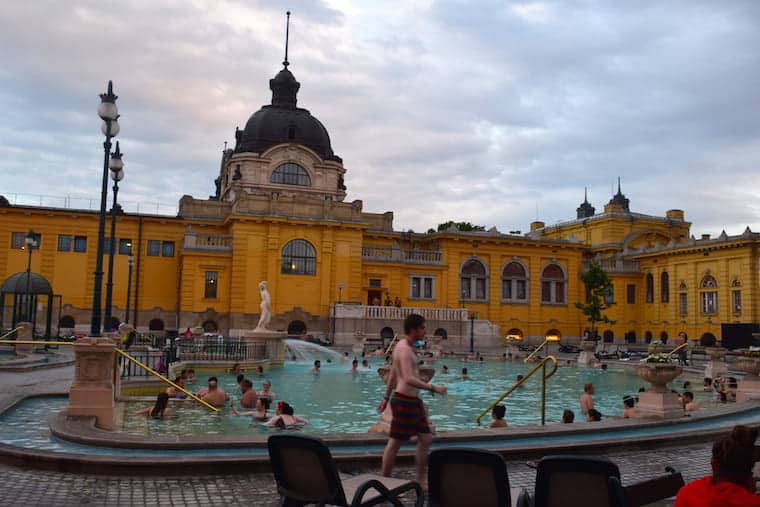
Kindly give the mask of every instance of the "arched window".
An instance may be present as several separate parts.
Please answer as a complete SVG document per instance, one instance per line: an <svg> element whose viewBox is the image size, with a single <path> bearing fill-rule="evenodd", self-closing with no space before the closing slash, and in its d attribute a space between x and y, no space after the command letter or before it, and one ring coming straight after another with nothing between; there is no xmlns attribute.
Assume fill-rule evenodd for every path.
<svg viewBox="0 0 760 507"><path fill-rule="evenodd" d="M645 334L645 343L649 344L650 343L652 342L653 336L652 332L650 331L646 331Z"/></svg>
<svg viewBox="0 0 760 507"><path fill-rule="evenodd" d="M204 332L206 332L213 333L218 331L218 327L216 322L212 320L208 320L204 322L203 321L202 327Z"/></svg>
<svg viewBox="0 0 760 507"><path fill-rule="evenodd" d="M59 328L74 328L75 326L75 321L73 317L68 315L62 316L59 322Z"/></svg>
<svg viewBox="0 0 760 507"><path fill-rule="evenodd" d="M296 239L288 242L282 249L282 256L281 273L286 274L295 274L316 275L316 255L314 247L307 241L300 239Z"/></svg>
<svg viewBox="0 0 760 507"><path fill-rule="evenodd" d="M501 298L503 302L527 302L528 298L528 280L527 271L521 263L515 261L511 261L502 269L502 293Z"/></svg>
<svg viewBox="0 0 760 507"><path fill-rule="evenodd" d="M448 335L448 334L446 330L447 329L439 328L435 330L434 335L435 336L440 336L442 340L446 340Z"/></svg>
<svg viewBox="0 0 760 507"><path fill-rule="evenodd" d="M669 303L669 276L667 272L663 272L661 275L661 303Z"/></svg>
<svg viewBox="0 0 760 507"><path fill-rule="evenodd" d="M295 163L289 162L279 165L273 172L271 178L271 183L280 184L304 186L312 186L308 172L302 167Z"/></svg>
<svg viewBox="0 0 760 507"><path fill-rule="evenodd" d="M731 284L732 288L732 301L733 313L737 314L741 313L741 283L738 279L734 279Z"/></svg>
<svg viewBox="0 0 760 507"><path fill-rule="evenodd" d="M155 318L149 321L149 330L153 330L157 331L164 330L165 325L163 320L158 318Z"/></svg>
<svg viewBox="0 0 760 507"><path fill-rule="evenodd" d="M298 336L307 330L306 324L300 320L294 320L289 323L287 329L287 334L291 336Z"/></svg>
<svg viewBox="0 0 760 507"><path fill-rule="evenodd" d="M646 276L646 303L654 303L654 279L652 274L648 273Z"/></svg>
<svg viewBox="0 0 760 507"><path fill-rule="evenodd" d="M462 300L473 301L485 301L487 298L487 272L485 266L478 259L470 259L463 264L460 273L460 284Z"/></svg>
<svg viewBox="0 0 760 507"><path fill-rule="evenodd" d="M384 327L380 332L380 336L383 344L383 348L392 341L395 335L394 330L390 327Z"/></svg>
<svg viewBox="0 0 760 507"><path fill-rule="evenodd" d="M713 314L717 313L717 283L714 277L708 274L704 276L700 284L700 295L701 309L703 314Z"/></svg>
<svg viewBox="0 0 760 507"><path fill-rule="evenodd" d="M668 334L666 331L662 331L660 334L660 340L663 344L667 343L668 338Z"/></svg>
<svg viewBox="0 0 760 507"><path fill-rule="evenodd" d="M636 342L636 333L634 330L628 331L630 332L625 333L625 339L626 343L633 344L637 343Z"/></svg>
<svg viewBox="0 0 760 507"><path fill-rule="evenodd" d="M121 322L117 317L113 316L112 316L107 324L107 329L116 331L121 323Z"/></svg>
<svg viewBox="0 0 760 507"><path fill-rule="evenodd" d="M613 331L609 330L605 330L603 334L603 341L606 343L612 343L614 340L614 335Z"/></svg>
<svg viewBox="0 0 760 507"><path fill-rule="evenodd" d="M717 340L715 336L711 333L707 332L705 333L704 333L700 339L700 345L704 347L711 347L716 345L717 344Z"/></svg>
<svg viewBox="0 0 760 507"><path fill-rule="evenodd" d="M551 263L544 267L541 276L541 302L544 304L565 304L565 299L566 281L563 269L557 264Z"/></svg>

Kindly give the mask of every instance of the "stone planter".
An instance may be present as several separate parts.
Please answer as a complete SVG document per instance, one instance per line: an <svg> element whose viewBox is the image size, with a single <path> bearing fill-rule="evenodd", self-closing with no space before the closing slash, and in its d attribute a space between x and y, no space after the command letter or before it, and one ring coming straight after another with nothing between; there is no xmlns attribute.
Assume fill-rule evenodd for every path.
<svg viewBox="0 0 760 507"><path fill-rule="evenodd" d="M747 374L739 381L736 397L737 402L755 399L760 399L760 358L744 357L738 357L734 364L737 369Z"/></svg>
<svg viewBox="0 0 760 507"><path fill-rule="evenodd" d="M635 370L638 376L649 383L651 387L645 392L639 393L639 402L637 406L637 416L645 418L675 418L682 417L684 413L683 408L676 393L671 392L665 385L682 373L682 367L671 363L643 363L636 366Z"/></svg>
<svg viewBox="0 0 760 507"><path fill-rule="evenodd" d="M378 420L368 431L370 433L383 433L388 434L390 431L390 424L392 420L392 412L389 402ZM423 381L428 382L432 379L435 374L435 369L423 366L419 368L419 376ZM386 379L389 372L389 368L385 367L378 368L378 374L386 385ZM431 426L431 432L433 429Z"/></svg>
<svg viewBox="0 0 760 507"><path fill-rule="evenodd" d="M579 366L591 366L596 362L596 358L593 352L597 342L592 340L584 340L580 342L582 350L578 355L577 362Z"/></svg>
<svg viewBox="0 0 760 507"><path fill-rule="evenodd" d="M592 340L582 340L580 344L582 349L585 351L593 351L597 343L596 341Z"/></svg>

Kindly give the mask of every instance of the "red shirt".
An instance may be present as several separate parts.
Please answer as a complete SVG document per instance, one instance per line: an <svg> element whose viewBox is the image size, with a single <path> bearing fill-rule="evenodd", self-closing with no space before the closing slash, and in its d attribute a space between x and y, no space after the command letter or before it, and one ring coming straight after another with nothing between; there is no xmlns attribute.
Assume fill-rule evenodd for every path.
<svg viewBox="0 0 760 507"><path fill-rule="evenodd" d="M692 482L683 487L678 493L674 507L760 507L760 498L740 485L726 481L720 481L713 483L711 475Z"/></svg>

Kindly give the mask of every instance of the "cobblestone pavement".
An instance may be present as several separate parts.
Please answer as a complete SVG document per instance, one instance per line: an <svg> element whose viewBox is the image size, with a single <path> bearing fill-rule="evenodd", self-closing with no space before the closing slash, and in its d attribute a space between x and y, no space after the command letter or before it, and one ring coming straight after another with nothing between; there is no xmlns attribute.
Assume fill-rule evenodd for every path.
<svg viewBox="0 0 760 507"><path fill-rule="evenodd" d="M0 475L3 479L0 491L0 506L75 506L82 505L105 506L155 505L163 506L276 506L278 501L272 474L247 474L182 477L137 477L84 475L23 469L0 464ZM624 484L628 484L656 476L663 472L665 465L671 465L683 473L686 482L708 474L711 444L705 443L673 448L659 448L655 450L623 450L606 455L620 466ZM511 487L531 488L535 478L535 470L523 462L510 462L508 468ZM414 473L412 467L399 467L394 475L411 478ZM409 498L408 505L414 503ZM660 505L671 505L667 502Z"/></svg>

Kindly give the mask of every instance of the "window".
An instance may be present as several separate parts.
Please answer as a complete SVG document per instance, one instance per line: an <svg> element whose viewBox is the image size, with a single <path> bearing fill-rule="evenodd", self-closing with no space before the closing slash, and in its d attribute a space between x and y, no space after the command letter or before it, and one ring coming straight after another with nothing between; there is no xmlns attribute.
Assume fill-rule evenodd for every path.
<svg viewBox="0 0 760 507"><path fill-rule="evenodd" d="M523 265L515 260L507 264L502 271L502 294L501 296L502 302L527 302L528 297L527 292L528 283L527 271Z"/></svg>
<svg viewBox="0 0 760 507"><path fill-rule="evenodd" d="M369 287L372 288L380 288L382 287L382 283L381 279L369 279Z"/></svg>
<svg viewBox="0 0 760 507"><path fill-rule="evenodd" d="M281 273L286 274L295 274L316 275L316 256L314 247L308 241L300 239L289 241L282 249L282 256Z"/></svg>
<svg viewBox="0 0 760 507"><path fill-rule="evenodd" d="M111 238L109 237L104 237L103 240L103 253L105 254L109 254L111 250Z"/></svg>
<svg viewBox="0 0 760 507"><path fill-rule="evenodd" d="M204 299L217 299L218 272L212 271L207 271L205 274L205 284Z"/></svg>
<svg viewBox="0 0 760 507"><path fill-rule="evenodd" d="M541 302L544 304L565 304L565 289L566 285L564 272L559 265L552 263L543 268L541 279Z"/></svg>
<svg viewBox="0 0 760 507"><path fill-rule="evenodd" d="M87 236L74 236L74 252L87 252Z"/></svg>
<svg viewBox="0 0 760 507"><path fill-rule="evenodd" d="M174 257L174 248L175 246L173 241L163 241L162 244L161 251L161 255L164 257Z"/></svg>
<svg viewBox="0 0 760 507"><path fill-rule="evenodd" d="M487 279L487 272L485 266L478 259L470 259L463 264L460 273L460 287L462 300L475 301L485 301L487 297L486 283Z"/></svg>
<svg viewBox="0 0 760 507"><path fill-rule="evenodd" d="M119 246L118 253L121 255L130 255L132 251L131 248L132 242L131 244L131 239L120 239L119 242Z"/></svg>
<svg viewBox="0 0 760 507"><path fill-rule="evenodd" d="M160 256L161 241L157 240L147 240L147 256Z"/></svg>
<svg viewBox="0 0 760 507"><path fill-rule="evenodd" d="M636 300L636 285L634 284L628 284L627 287L627 303L630 304L635 304Z"/></svg>
<svg viewBox="0 0 760 507"><path fill-rule="evenodd" d="M734 313L741 313L741 291L739 290L733 290L732 293L732 304Z"/></svg>
<svg viewBox="0 0 760 507"><path fill-rule="evenodd" d="M434 277L430 276L412 276L410 279L410 298L415 299L434 299Z"/></svg>
<svg viewBox="0 0 760 507"><path fill-rule="evenodd" d="M703 314L713 314L717 313L717 283L714 277L708 274L704 276L700 284L700 296L701 310Z"/></svg>
<svg viewBox="0 0 760 507"><path fill-rule="evenodd" d="M661 275L661 303L669 303L669 276L667 272L663 272Z"/></svg>
<svg viewBox="0 0 760 507"><path fill-rule="evenodd" d="M654 282L653 275L649 272L646 276L646 303L654 303Z"/></svg>
<svg viewBox="0 0 760 507"><path fill-rule="evenodd" d="M67 252L71 251L72 241L72 237L68 235L58 235L58 251Z"/></svg>
<svg viewBox="0 0 760 507"><path fill-rule="evenodd" d="M614 284L610 284L606 291L605 290L604 299L605 304L610 305L614 304L615 299L614 298Z"/></svg>
<svg viewBox="0 0 760 507"><path fill-rule="evenodd" d="M24 249L26 245L25 241L27 233L23 232L12 232L11 243L11 249ZM41 244L41 234L35 232L35 240L31 247L33 249L39 249Z"/></svg>
<svg viewBox="0 0 760 507"><path fill-rule="evenodd" d="M311 183L309 175L305 169L299 165L291 162L287 162L277 167L273 172L271 178L271 183L280 184L306 186L311 186Z"/></svg>
<svg viewBox="0 0 760 507"><path fill-rule="evenodd" d="M679 310L681 315L687 315L688 304L687 295L686 293L679 293Z"/></svg>

